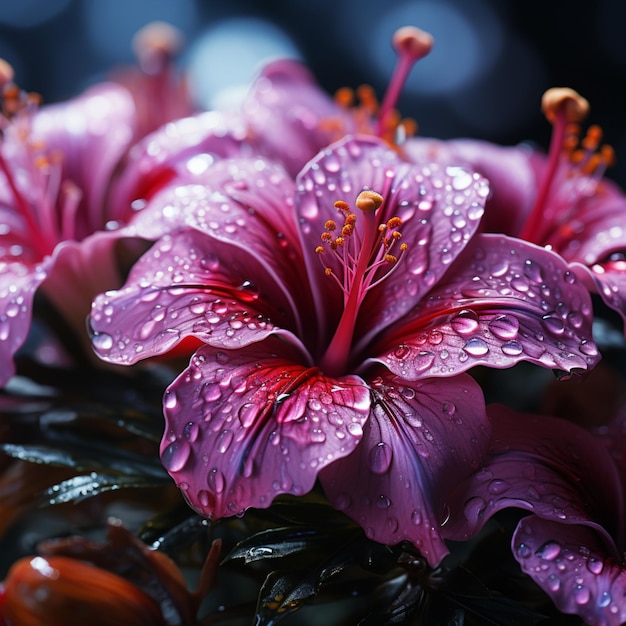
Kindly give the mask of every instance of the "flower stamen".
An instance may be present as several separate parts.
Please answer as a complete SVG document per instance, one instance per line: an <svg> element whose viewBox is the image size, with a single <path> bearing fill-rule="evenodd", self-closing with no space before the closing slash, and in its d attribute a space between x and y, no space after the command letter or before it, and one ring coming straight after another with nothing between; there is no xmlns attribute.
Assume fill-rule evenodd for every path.
<svg viewBox="0 0 626 626"><path fill-rule="evenodd" d="M333 237L332 233L337 225L334 220L328 220L321 236L322 244L315 248L326 275L336 282L342 291L344 303L342 315L334 335L321 362L325 371L329 373L342 373L347 366L354 329L360 306L367 293L388 277L398 266L398 262L408 248L407 243L400 243L402 236L400 229L403 221L396 216L380 224L376 216L384 202L383 196L371 190L364 190L358 196L355 203L360 215L354 213L346 201L338 201L333 205L344 216L340 237ZM333 266L328 262L327 253L331 255ZM359 220L363 222L362 228L356 228Z"/></svg>
<svg viewBox="0 0 626 626"><path fill-rule="evenodd" d="M614 151L609 145L601 145L602 131L598 125L590 126L582 140L580 124L588 114L589 102L573 90L568 88L551 88L542 97L542 109L546 118L554 127L544 177L541 183L534 206L520 234L521 238L536 243L542 243L547 235L545 228L556 221L562 223L567 220L568 214L547 216L546 211L551 199L559 192L560 183L565 180L585 176L592 184L597 184L614 161Z"/></svg>

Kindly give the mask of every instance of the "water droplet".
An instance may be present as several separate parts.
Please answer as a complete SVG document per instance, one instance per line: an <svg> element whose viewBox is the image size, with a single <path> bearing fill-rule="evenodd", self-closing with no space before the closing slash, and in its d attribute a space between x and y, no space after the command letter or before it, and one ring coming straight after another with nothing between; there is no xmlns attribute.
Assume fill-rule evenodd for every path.
<svg viewBox="0 0 626 626"><path fill-rule="evenodd" d="M106 333L95 333L92 337L92 342L96 350L104 352L109 351L113 346L113 337Z"/></svg>
<svg viewBox="0 0 626 626"><path fill-rule="evenodd" d="M478 316L473 310L464 310L451 320L451 327L456 333L461 335L474 333L477 329L479 325Z"/></svg>
<svg viewBox="0 0 626 626"><path fill-rule="evenodd" d="M536 552L537 556L546 561L552 561L558 557L561 553L561 546L558 542L554 541L548 541L541 546Z"/></svg>
<svg viewBox="0 0 626 626"><path fill-rule="evenodd" d="M423 520L421 512L417 510L414 510L411 515L411 521L413 525L417 526L421 525Z"/></svg>
<svg viewBox="0 0 626 626"><path fill-rule="evenodd" d="M517 554L520 558L527 558L531 556L532 552L530 548L527 544L523 543L520 543L516 550Z"/></svg>
<svg viewBox="0 0 626 626"><path fill-rule="evenodd" d="M419 372L424 371L431 367L435 359L435 354L427 351L422 351L415 356L413 360L413 367Z"/></svg>
<svg viewBox="0 0 626 626"><path fill-rule="evenodd" d="M491 321L488 326L492 334L496 337L503 340L510 340L515 339L519 331L519 321L514 317L507 315L500 315Z"/></svg>
<svg viewBox="0 0 626 626"><path fill-rule="evenodd" d="M409 346L405 344L401 344L393 351L393 355L396 359L401 360L407 357L410 352L410 348Z"/></svg>
<svg viewBox="0 0 626 626"><path fill-rule="evenodd" d="M482 338L474 337L467 342L463 347L463 350L468 354L472 356L482 356L486 355L489 351L489 346Z"/></svg>
<svg viewBox="0 0 626 626"><path fill-rule="evenodd" d="M371 471L376 474L383 474L387 472L391 464L393 454L391 447L383 442L381 442L371 448L368 455L368 465Z"/></svg>
<svg viewBox="0 0 626 626"><path fill-rule="evenodd" d="M581 352L587 356L598 356L598 351L597 347L593 341L583 340L580 344L579 348Z"/></svg>
<svg viewBox="0 0 626 626"><path fill-rule="evenodd" d="M604 568L604 564L603 560L593 556L588 558L586 565L588 570L592 573L596 575L601 574Z"/></svg>
<svg viewBox="0 0 626 626"><path fill-rule="evenodd" d="M239 419L242 426L246 428L250 427L254 422L258 414L258 408L256 404L252 403L245 403L239 408L238 415Z"/></svg>
<svg viewBox="0 0 626 626"><path fill-rule="evenodd" d="M582 605L588 603L591 597L590 590L586 587L582 585L576 585L574 589L573 595L574 599L577 604Z"/></svg>
<svg viewBox="0 0 626 626"><path fill-rule="evenodd" d="M189 444L184 440L176 440L164 449L161 455L161 459L164 466L169 472L176 472L182 470L186 464L190 456L191 448Z"/></svg>
<svg viewBox="0 0 626 626"><path fill-rule="evenodd" d="M541 266L536 262L530 259L527 259L524 264L524 275L529 279L534 282L539 284L544 282L543 272Z"/></svg>
<svg viewBox="0 0 626 626"><path fill-rule="evenodd" d="M185 426L183 432L184 436L190 443L194 443L197 439L199 435L200 429L198 424L194 422L188 422Z"/></svg>
<svg viewBox="0 0 626 626"><path fill-rule="evenodd" d="M465 170L459 167L453 167L451 166L446 168L446 174L452 177L451 184L454 190L461 191L467 189L472 183L473 179L472 175Z"/></svg>
<svg viewBox="0 0 626 626"><path fill-rule="evenodd" d="M164 395L164 401L163 403L165 408L171 410L176 408L178 403L177 395L176 395L175 391L167 389Z"/></svg>
<svg viewBox="0 0 626 626"><path fill-rule="evenodd" d="M376 506L380 509L386 509L390 507L391 505L391 501L387 496L380 494L376 502Z"/></svg>
<svg viewBox="0 0 626 626"><path fill-rule="evenodd" d="M517 341L511 341L504 343L501 347L501 349L504 354L508 356L519 356L523 351L523 347L521 343Z"/></svg>
<svg viewBox="0 0 626 626"><path fill-rule="evenodd" d="M223 474L217 467L213 467L209 472L207 478L207 484L215 493L219 494L223 492L227 483Z"/></svg>
<svg viewBox="0 0 626 626"><path fill-rule="evenodd" d="M548 578L547 584L549 589L554 592L558 591L560 587L560 581L558 577L554 574L551 574Z"/></svg>
<svg viewBox="0 0 626 626"><path fill-rule="evenodd" d="M218 436L216 442L216 448L219 452L223 454L227 452L233 440L233 432L228 429L223 429Z"/></svg>
<svg viewBox="0 0 626 626"><path fill-rule="evenodd" d="M494 479L489 483L488 488L488 492L492 495L498 495L503 493L508 490L512 486L506 481L498 479Z"/></svg>
<svg viewBox="0 0 626 626"><path fill-rule="evenodd" d="M542 317L542 321L545 328L552 334L557 336L563 334L565 327L563 320L551 314L549 314Z"/></svg>
<svg viewBox="0 0 626 626"><path fill-rule="evenodd" d="M612 600L611 595L608 591L603 591L598 599L598 606L602 608L604 608L608 607Z"/></svg>

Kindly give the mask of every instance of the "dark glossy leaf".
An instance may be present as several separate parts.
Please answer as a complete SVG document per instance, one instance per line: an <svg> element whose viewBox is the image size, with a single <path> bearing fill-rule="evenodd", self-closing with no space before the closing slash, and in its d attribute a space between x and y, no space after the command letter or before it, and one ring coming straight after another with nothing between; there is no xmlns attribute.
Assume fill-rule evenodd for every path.
<svg viewBox="0 0 626 626"><path fill-rule="evenodd" d="M297 527L275 528L257 533L239 542L223 562L243 558L246 564L258 561L279 558L308 551L314 551L318 556L320 552L332 553L333 549L345 540L345 533L335 533L323 532L316 528Z"/></svg>
<svg viewBox="0 0 626 626"><path fill-rule="evenodd" d="M162 482L139 476L120 476L93 472L87 475L79 475L48 488L42 495L42 505L51 505L70 502L78 502L105 492L128 488L145 488L162 486Z"/></svg>

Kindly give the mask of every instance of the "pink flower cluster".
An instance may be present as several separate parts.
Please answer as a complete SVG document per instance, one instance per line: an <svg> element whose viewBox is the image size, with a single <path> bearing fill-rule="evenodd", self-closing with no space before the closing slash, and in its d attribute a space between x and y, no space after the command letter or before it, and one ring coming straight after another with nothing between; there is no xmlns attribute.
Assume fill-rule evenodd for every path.
<svg viewBox="0 0 626 626"><path fill-rule="evenodd" d="M331 504L359 523L370 538L389 545L408 539L434 567L450 552L447 542L472 538L492 515L506 506L529 510L513 536L513 552L524 570L540 584L563 612L577 613L590 624L621 624L626 618L626 576L624 522L626 467L620 451L625 434L623 415L597 433L553 417L517 414L503 406L486 406L482 388L470 374L478 366L505 369L524 361L570 376L592 369L601 358L592 336L592 293L626 317L626 197L602 176L612 157L593 128L578 146L575 125L583 120L588 105L575 91L550 90L543 108L555 131L548 156L525 147L501 147L478 141L441 141L403 136L410 125L393 112L397 95L413 63L428 53L433 42L424 32L407 27L393 39L400 59L386 98L374 114L367 97L357 107L328 98L301 64L282 60L266 66L255 81L238 114L215 111L192 114L169 81L162 91L177 103L147 122L139 94L115 84L99 85L70 103L39 108L6 77L0 163L0 383L14 373L13 357L28 336L35 292L39 290L80 330L94 296L88 326L94 350L103 361L129 366L194 342L189 364L165 391L161 460L192 507L207 518L241 515L250 507L265 508L280 494L305 495L318 480ZM154 242L121 280L117 243L127 239Z"/></svg>

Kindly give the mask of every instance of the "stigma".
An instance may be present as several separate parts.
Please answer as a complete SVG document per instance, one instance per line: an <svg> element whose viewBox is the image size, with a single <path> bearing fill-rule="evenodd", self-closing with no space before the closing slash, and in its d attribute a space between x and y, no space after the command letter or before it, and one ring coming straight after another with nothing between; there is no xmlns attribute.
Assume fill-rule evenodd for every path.
<svg viewBox="0 0 626 626"><path fill-rule="evenodd" d="M392 37L392 45L397 55L397 61L382 101L379 103L373 88L368 85L362 85L355 90L345 87L338 90L335 96L337 104L350 112L358 133L373 134L381 138L392 148L397 148L408 138L417 132L417 123L412 118L403 118L398 111L398 102L409 75L415 63L429 54L433 46L433 38L431 34L412 26L406 26L397 30ZM324 120L324 124L330 129L334 126L332 120ZM342 124L336 122L337 130L344 131Z"/></svg>
<svg viewBox="0 0 626 626"><path fill-rule="evenodd" d="M560 194L562 186L580 181L588 194L594 190L602 179L607 168L614 164L614 152L611 146L602 143L602 129L596 125L590 125L583 136L581 126L590 111L589 102L574 90L569 88L551 88L544 93L541 104L543 113L553 128L547 162L532 211L520 234L522 238L538 244L544 244L550 235L559 235L550 231L555 222L564 225L576 207L574 203L561 201Z"/></svg>

